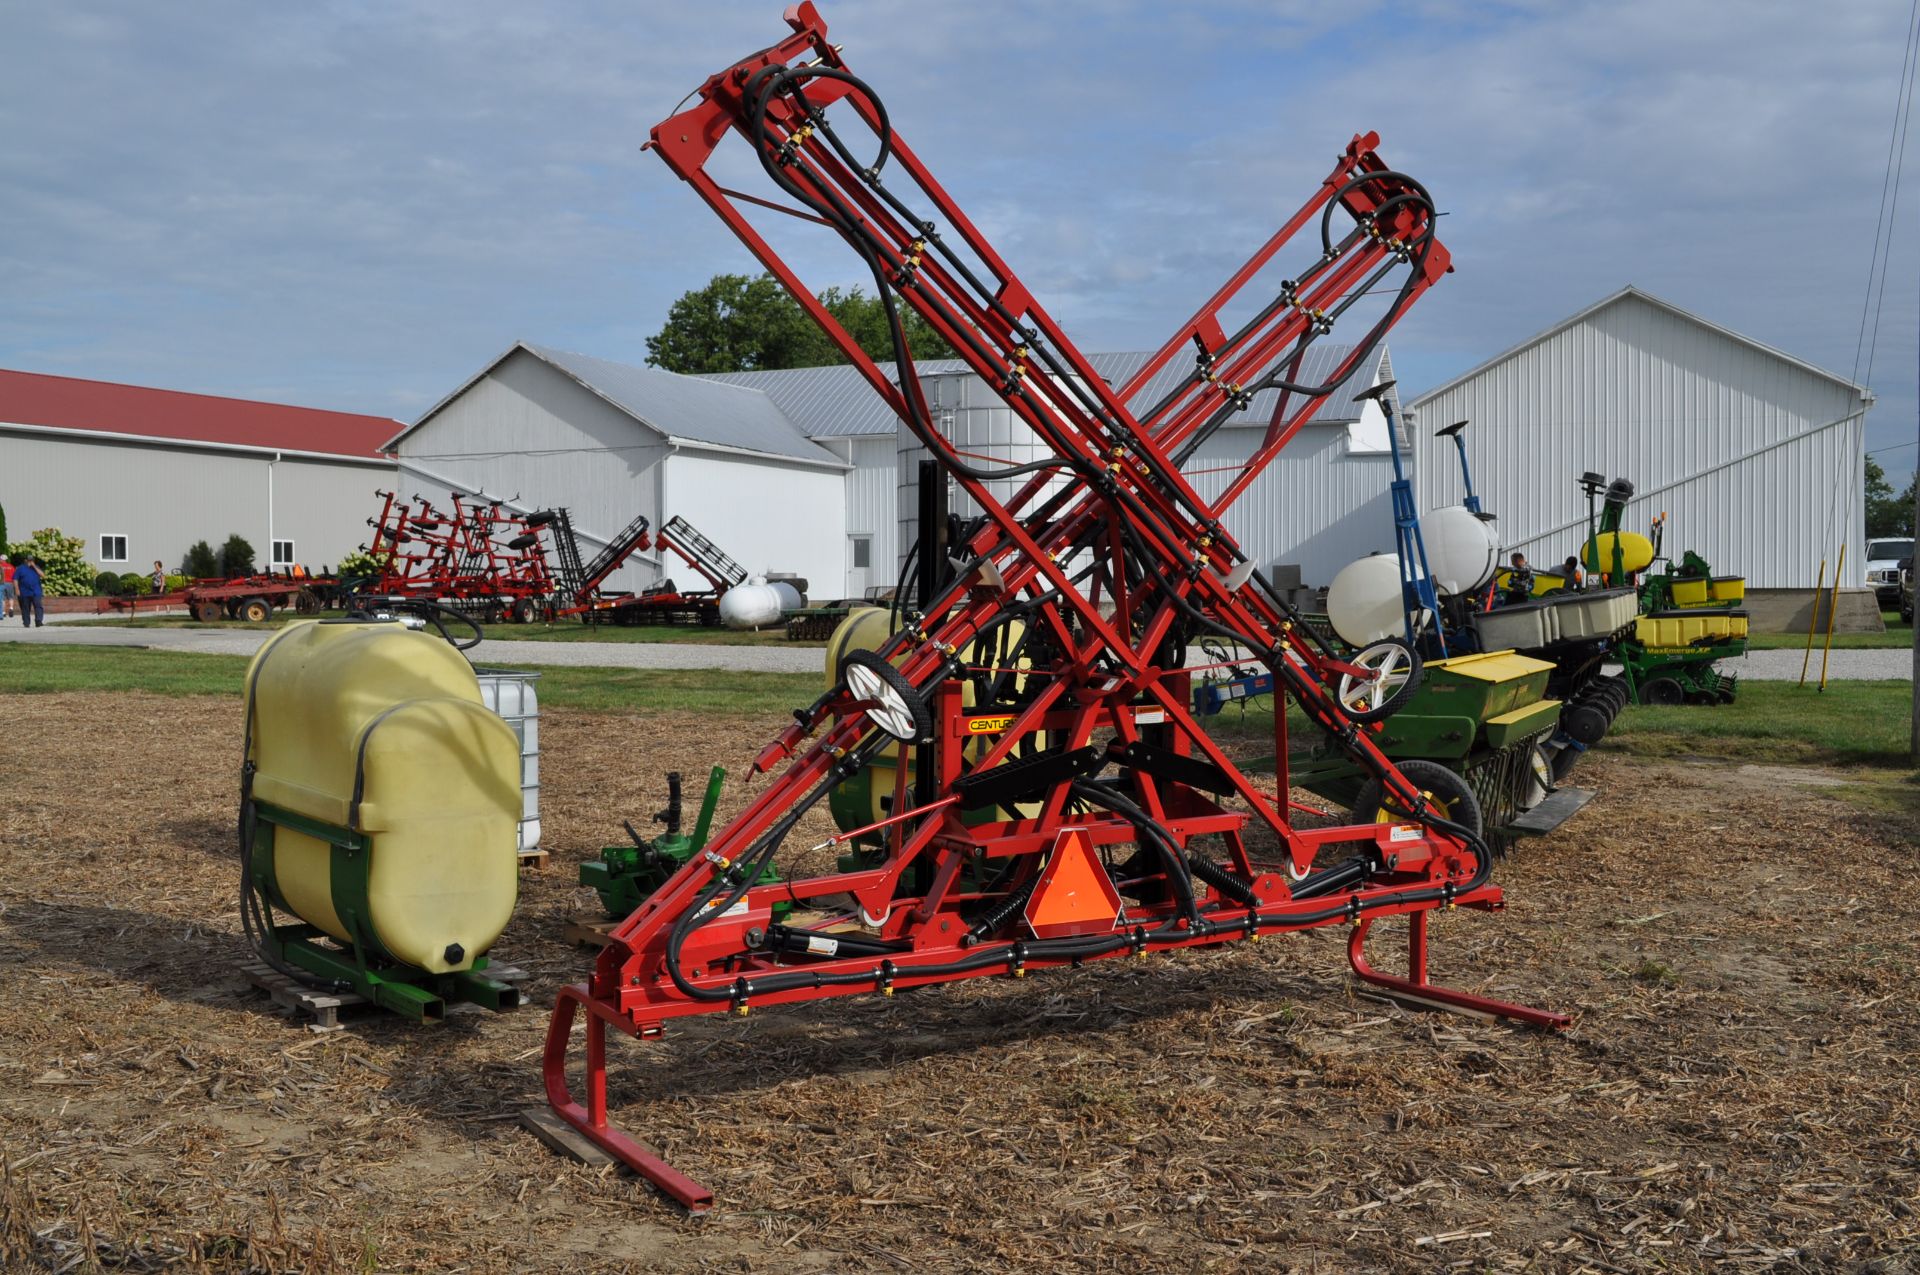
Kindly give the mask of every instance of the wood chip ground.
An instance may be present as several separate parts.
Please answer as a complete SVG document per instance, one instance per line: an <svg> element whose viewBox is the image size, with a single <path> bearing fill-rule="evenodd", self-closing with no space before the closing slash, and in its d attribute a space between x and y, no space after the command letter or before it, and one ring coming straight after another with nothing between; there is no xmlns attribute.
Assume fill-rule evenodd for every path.
<svg viewBox="0 0 1920 1275"><path fill-rule="evenodd" d="M1477 991L1579 1011L1567 1036L1406 1010L1355 995L1336 930L1231 949L689 1023L658 1043L613 1042L615 1118L718 1193L711 1219L685 1220L617 1171L556 1156L520 1123L542 1100L538 1058L553 987L584 977L594 957L565 941L565 920L596 913L576 865L664 804L663 772L729 765L728 810L741 805L746 762L778 721L551 712L543 730L543 840L554 866L523 877L517 917L494 955L529 972L530 1007L423 1027L372 1014L322 1036L294 1028L240 974L233 831L239 700L73 694L8 698L0 759L0 1269L419 1271L1436 1271L1908 1271L1920 1266L1920 918L1914 817L1868 816L1813 782L1732 782L1724 768L1600 755L1578 772L1601 795L1554 836L1527 843L1497 871L1512 904L1502 917L1450 914L1435 921L1435 974Z"/></svg>

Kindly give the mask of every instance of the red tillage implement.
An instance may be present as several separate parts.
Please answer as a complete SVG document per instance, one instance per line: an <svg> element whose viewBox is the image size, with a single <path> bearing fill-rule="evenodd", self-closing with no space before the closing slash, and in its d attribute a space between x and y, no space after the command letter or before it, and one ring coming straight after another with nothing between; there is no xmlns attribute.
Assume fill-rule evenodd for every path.
<svg viewBox="0 0 1920 1275"><path fill-rule="evenodd" d="M1449 269L1426 190L1379 160L1374 134L1356 137L1311 199L1125 386L1111 390L892 129L876 92L846 70L812 4L787 10L793 36L708 80L692 107L654 128L651 145L768 267L985 514L952 548L954 577L876 651L849 654L836 687L803 710L755 762L769 785L612 933L589 982L559 992L543 1062L550 1103L575 1128L689 1209L709 1208L712 1195L607 1121L605 1031L655 1037L672 1018L1031 971L1327 925L1352 925L1351 965L1359 978L1432 1003L1562 1028L1567 1017L1466 995L1427 982L1427 913L1441 907L1500 908L1486 843L1415 790L1374 744L1376 725L1403 696L1371 710L1364 669L1336 660L1255 571L1222 525L1223 514L1406 309ZM1387 786L1401 823L1294 827L1283 766L1276 791L1250 781L1189 714L1183 639L1205 632L1255 650L1293 701ZM1055 454L1035 464L993 469L961 456L930 420L894 308L902 301L925 319ZM898 384L867 356L745 218L742 204L779 208L833 229L868 265L893 317ZM904 746L915 762L886 772L895 801L852 871L762 884L761 876L801 816ZM1178 462L1260 389L1282 390L1270 429L1243 470L1209 503L1188 486ZM1303 351L1369 291L1388 299L1329 386L1294 384ZM1300 230L1314 229L1303 269L1229 335L1221 312ZM728 132L739 132L775 189L768 198L724 189L707 163ZM1366 965L1361 940L1376 919L1410 916L1412 968L1402 980ZM1141 414L1128 401L1176 357L1194 360L1178 387ZM584 1095L571 1091L566 1068L576 1018L585 1011ZM855 927L808 928L784 907L839 907Z"/></svg>

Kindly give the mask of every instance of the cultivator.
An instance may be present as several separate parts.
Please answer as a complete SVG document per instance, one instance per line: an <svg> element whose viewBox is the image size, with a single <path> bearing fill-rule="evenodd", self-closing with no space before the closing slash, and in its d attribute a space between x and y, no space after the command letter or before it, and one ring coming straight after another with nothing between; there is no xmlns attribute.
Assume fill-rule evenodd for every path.
<svg viewBox="0 0 1920 1275"><path fill-rule="evenodd" d="M1367 663L1336 658L1257 572L1222 525L1222 516L1400 316L1450 268L1426 190L1379 159L1374 134L1356 136L1313 196L1123 388L1111 390L895 133L875 92L846 69L811 3L787 10L793 35L707 81L693 106L658 125L649 144L749 246L985 514L965 529L894 630L841 658L838 680L758 755L753 771L773 778L614 929L589 982L560 990L543 1059L549 1100L563 1119L686 1207L704 1209L712 1195L607 1121L606 1029L654 1037L674 1018L1048 969L1330 925L1353 926L1348 952L1357 978L1424 1002L1560 1028L1567 1018L1434 986L1427 979L1427 914L1438 907L1500 908L1486 842L1442 813L1376 746L1375 731L1400 698L1378 695ZM1332 734L1386 789L1382 822L1322 826L1296 825L1284 764L1274 788L1254 783L1192 717L1184 648L1203 633L1250 648L1314 725ZM742 205L769 201L723 188L707 161L729 131L739 132L792 212L834 229L871 268L893 335L897 381L877 366L747 220ZM994 466L958 452L932 423L902 331L900 301L919 314L1053 451L1042 461ZM879 786L882 816L833 838L855 848L836 873L780 878L767 872L799 820L857 777ZM1266 387L1283 391L1263 443L1217 501L1202 500L1179 473L1178 461ZM1304 351L1371 292L1381 312L1326 386L1295 383ZM1298 233L1315 228L1303 268L1229 334L1221 314ZM1366 964L1363 939L1378 918L1409 916L1410 972L1397 979ZM1127 406L1141 385L1181 357L1193 364L1180 386L1140 413ZM583 1093L576 1097L566 1072L576 1019L585 1014ZM1285 758L1286 713L1274 713L1276 754ZM998 480L1027 480L1007 499Z"/></svg>
<svg viewBox="0 0 1920 1275"><path fill-rule="evenodd" d="M665 579L636 595L600 599L578 608L589 623L642 624L693 624L711 626L719 622L718 601L728 590L748 581L748 570L680 515L673 515L649 539L642 525L641 546L657 548L664 563L666 553L675 554L705 581L705 589L682 589L671 579Z"/></svg>
<svg viewBox="0 0 1920 1275"><path fill-rule="evenodd" d="M534 620L583 611L601 597L602 584L633 553L647 547L648 519L639 516L589 562L583 563L567 509L519 512L500 500L454 493L445 513L417 494L410 503L382 490L383 510L367 522L374 527L371 549L381 573L362 588L366 595L396 600L427 599L490 619ZM549 557L548 534L559 562L557 572Z"/></svg>

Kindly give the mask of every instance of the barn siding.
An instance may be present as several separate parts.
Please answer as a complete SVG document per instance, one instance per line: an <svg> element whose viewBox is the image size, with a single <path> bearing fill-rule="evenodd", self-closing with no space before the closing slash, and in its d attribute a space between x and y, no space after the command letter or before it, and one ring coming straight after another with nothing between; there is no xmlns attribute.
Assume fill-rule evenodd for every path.
<svg viewBox="0 0 1920 1275"><path fill-rule="evenodd" d="M666 461L666 488L670 514L681 515L752 574L793 573L806 577L810 595L840 594L846 571L845 472L802 467L770 459L766 461L680 450ZM670 575L685 570L676 558L666 568Z"/></svg>
<svg viewBox="0 0 1920 1275"><path fill-rule="evenodd" d="M8 536L23 541L36 529L54 527L85 541L87 558L96 568L147 573L156 557L175 570L191 543L205 539L217 549L229 534L239 533L254 546L257 565L264 569L270 561L268 499L269 455L76 437L0 432L0 474L5 474ZM392 484L394 467L381 461L283 459L273 466L272 538L294 540L297 560L316 572L357 548L370 534L362 519L373 511L374 489ZM98 556L102 533L127 536L128 562L102 565Z"/></svg>
<svg viewBox="0 0 1920 1275"><path fill-rule="evenodd" d="M1576 551L1584 535L1585 501L1574 484L1584 470L1628 478L1637 486L1626 526L1644 531L1656 513L1668 513L1667 550L1697 549L1719 570L1743 573L1755 587L1808 586L1845 540L1849 564L1859 562L1864 527L1860 488L1865 406L1857 389L1630 291L1566 327L1414 402L1419 506L1428 510L1459 502L1464 491L1452 445L1432 431L1464 417L1475 486L1484 506L1499 516L1504 545L1525 550L1536 563L1555 562Z"/></svg>

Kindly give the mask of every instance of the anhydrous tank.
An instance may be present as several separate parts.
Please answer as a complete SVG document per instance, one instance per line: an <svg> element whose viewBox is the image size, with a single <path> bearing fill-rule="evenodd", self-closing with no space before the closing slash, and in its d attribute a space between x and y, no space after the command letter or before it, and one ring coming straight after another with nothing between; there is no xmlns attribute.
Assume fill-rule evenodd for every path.
<svg viewBox="0 0 1920 1275"><path fill-rule="evenodd" d="M779 592L762 578L756 577L747 583L732 587L721 596L718 607L720 619L727 628L740 630L760 628L778 622L782 609L782 600Z"/></svg>
<svg viewBox="0 0 1920 1275"><path fill-rule="evenodd" d="M1355 646L1365 646L1386 637L1404 634L1405 624L1399 558L1392 554L1377 554L1351 562L1337 574L1329 588L1327 602L1329 622L1343 640Z"/></svg>
<svg viewBox="0 0 1920 1275"><path fill-rule="evenodd" d="M269 891L276 904L343 943L361 943L402 963L439 974L467 969L494 944L511 917L517 894L517 827L522 807L519 748L512 728L484 706L473 668L449 643L396 622L317 621L291 623L262 647L247 670L247 712L253 800L314 823L361 834L367 839L364 903L334 845L274 820ZM348 921L357 916L362 934L350 933Z"/></svg>
<svg viewBox="0 0 1920 1275"><path fill-rule="evenodd" d="M1421 527L1427 563L1437 588L1446 593L1459 596L1475 593L1492 580L1498 560L1498 538L1493 519L1472 513L1464 506L1447 506L1422 516Z"/></svg>

